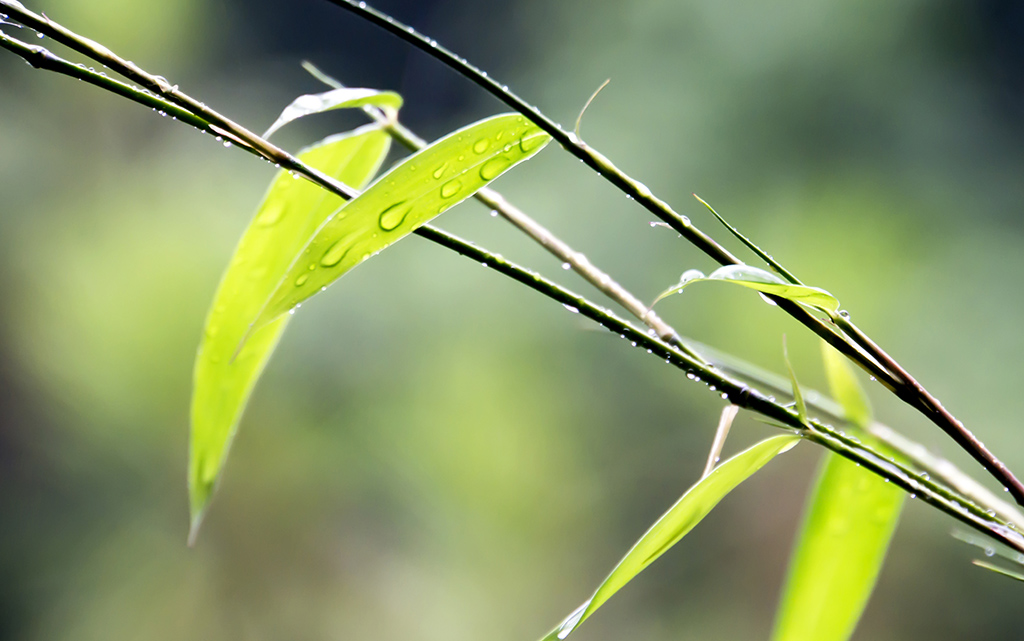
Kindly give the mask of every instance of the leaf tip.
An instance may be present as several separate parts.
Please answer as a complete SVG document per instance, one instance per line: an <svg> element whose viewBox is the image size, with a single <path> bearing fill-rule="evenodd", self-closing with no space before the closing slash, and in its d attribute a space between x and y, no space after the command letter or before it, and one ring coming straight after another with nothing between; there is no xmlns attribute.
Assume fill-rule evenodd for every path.
<svg viewBox="0 0 1024 641"><path fill-rule="evenodd" d="M783 445L779 450L779 454L785 453L791 450L799 444L802 439L799 437L794 437L793 440Z"/></svg>
<svg viewBox="0 0 1024 641"><path fill-rule="evenodd" d="M187 543L188 547L194 547L209 505L212 493L212 483L203 483L196 478L190 493L190 522Z"/></svg>

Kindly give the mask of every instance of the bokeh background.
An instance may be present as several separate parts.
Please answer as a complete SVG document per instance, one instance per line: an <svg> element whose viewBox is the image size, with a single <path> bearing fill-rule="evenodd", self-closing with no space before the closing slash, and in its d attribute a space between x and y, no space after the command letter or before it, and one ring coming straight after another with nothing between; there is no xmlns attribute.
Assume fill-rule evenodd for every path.
<svg viewBox="0 0 1024 641"><path fill-rule="evenodd" d="M404 240L302 308L254 395L207 523L194 549L187 549L186 454L191 365L208 303L235 244L273 172L267 164L87 85L37 71L5 53L0 63L0 638L23 640L536 640L585 599L631 544L699 475L722 401L676 371L525 289L417 237ZM378 5L466 56L568 126L601 81L613 80L583 118L582 136L707 230L735 247L689 194L696 191L804 279L834 292L855 317L1013 467L1024 472L1024 395L1019 393L1024 317L1024 9L1013 0L790 1L379 0ZM257 131L267 126L294 95L320 89L298 66L307 58L348 84L399 90L406 98L404 120L428 139L504 108L461 78L381 31L319 0L31 1L28 6L98 40ZM820 450L805 444L766 467L576 633L576 639L767 639L792 537ZM1016 639L1023 619L1020 585L969 565L977 551L951 538L952 521L911 500L856 639ZM567 155L552 147L496 186L647 300L689 268L712 269L712 263ZM708 286L662 303L663 314L683 332L779 372L784 332L803 383L822 386L816 340L751 293ZM482 208L467 202L437 222L587 293L588 288ZM976 471L937 430L874 387L871 392L880 418ZM287 127L278 140L291 149L360 123L353 114L332 113ZM775 430L742 415L726 449L734 451Z"/></svg>

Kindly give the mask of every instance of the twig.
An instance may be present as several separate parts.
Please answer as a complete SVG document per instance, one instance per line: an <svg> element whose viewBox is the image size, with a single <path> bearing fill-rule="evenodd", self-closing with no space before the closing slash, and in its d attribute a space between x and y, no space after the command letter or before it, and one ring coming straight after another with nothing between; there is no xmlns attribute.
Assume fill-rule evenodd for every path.
<svg viewBox="0 0 1024 641"><path fill-rule="evenodd" d="M731 404L722 409L720 418L708 459L701 478L705 478L712 472L719 461L724 445L732 424L740 408L736 405Z"/></svg>
<svg viewBox="0 0 1024 641"><path fill-rule="evenodd" d="M609 329L655 356L687 372L689 378L703 381L710 389L735 405L758 413L770 420L794 429L803 436L869 469L972 528L996 539L1017 550L1024 552L1024 537L1007 527L1005 522L970 503L929 479L915 478L915 472L895 462L887 461L869 448L813 419L804 422L797 414L739 380L735 380L686 352L634 327L608 311L542 277L452 235L430 226L423 226L413 232L479 262L535 290ZM209 125L202 130L213 135L221 128L238 133L236 137L265 158L269 143L221 115L203 106L199 114L185 109ZM47 19L37 30L59 34L60 40L76 44L72 48L116 69L122 67L121 59L104 47L80 37ZM283 165L306 177L323 188L344 198L357 196L359 192L323 175L282 150L277 150ZM85 73L73 72L82 80L145 104L151 103L120 86L115 86L103 75L84 69ZM161 96L179 105L201 105L175 88L164 94L165 81L155 84ZM12 0L0 0L0 6L21 23L26 15L34 15ZM13 45L9 49L20 55L25 52L16 40L7 37L3 40ZM153 78L132 64L133 74ZM67 71L64 65L56 64L51 70ZM29 56L39 56L38 52L30 51Z"/></svg>
<svg viewBox="0 0 1024 641"><path fill-rule="evenodd" d="M862 466L966 525L1024 553L1024 536L1007 525L1007 521L991 514L930 478L884 457L856 439L843 434L813 418L804 425L797 413L740 381L724 375L716 368L705 368L677 349L639 330L607 311L544 278L443 231L425 227L418 230L421 234L485 266L501 273L594 321L651 354L688 372L688 377L700 380L722 394L730 403L755 412L796 431L806 438Z"/></svg>
<svg viewBox="0 0 1024 641"><path fill-rule="evenodd" d="M887 368L901 378L915 393L904 398L906 402L917 407L927 415L961 447L1002 483L1018 503L1023 506L1024 486L1010 471L961 421L956 418L907 371L850 320L849 316L839 313L834 318L837 325L883 364Z"/></svg>
<svg viewBox="0 0 1024 641"><path fill-rule="evenodd" d="M744 264L740 260L657 197L643 184L619 169L605 156L585 143L576 135L566 131L536 108L490 77L484 72L444 47L408 26L360 1L352 0L326 0L331 4L356 14L393 34L448 66L531 120L571 153L663 221L703 252L721 264ZM1018 504L1024 505L1024 485L950 413L930 394L901 368L889 369L883 363L894 361L874 343L839 334L827 324L798 304L775 296L768 296L781 308L871 374L878 381L937 425L975 458L989 473L1006 487Z"/></svg>
<svg viewBox="0 0 1024 641"><path fill-rule="evenodd" d="M597 267L583 253L578 252L524 212L513 205L498 192L489 188L482 188L476 193L475 198L510 222L592 285L623 307L635 317L653 330L659 338L696 358L701 359L680 337L677 331L629 291L623 287L608 274ZM390 120L382 113L376 117L392 135L412 149L420 149L428 143L397 121Z"/></svg>

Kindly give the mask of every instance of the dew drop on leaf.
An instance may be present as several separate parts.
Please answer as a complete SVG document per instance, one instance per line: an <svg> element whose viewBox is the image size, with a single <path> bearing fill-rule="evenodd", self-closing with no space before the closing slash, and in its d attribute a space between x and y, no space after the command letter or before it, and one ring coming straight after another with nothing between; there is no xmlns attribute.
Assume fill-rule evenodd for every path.
<svg viewBox="0 0 1024 641"><path fill-rule="evenodd" d="M462 188L462 182L458 179L454 179L442 185L440 193L442 198L450 198L456 195Z"/></svg>
<svg viewBox="0 0 1024 641"><path fill-rule="evenodd" d="M507 157L503 156L498 156L483 164L479 171L480 177L485 180L492 180L506 170L511 163Z"/></svg>
<svg viewBox="0 0 1024 641"><path fill-rule="evenodd" d="M380 214L379 221L379 227L384 231L390 232L399 227L405 219L412 208L404 200L387 208Z"/></svg>
<svg viewBox="0 0 1024 641"><path fill-rule="evenodd" d="M324 254L319 263L325 267L332 267L336 265L342 260L349 249L348 238L343 238L330 246Z"/></svg>

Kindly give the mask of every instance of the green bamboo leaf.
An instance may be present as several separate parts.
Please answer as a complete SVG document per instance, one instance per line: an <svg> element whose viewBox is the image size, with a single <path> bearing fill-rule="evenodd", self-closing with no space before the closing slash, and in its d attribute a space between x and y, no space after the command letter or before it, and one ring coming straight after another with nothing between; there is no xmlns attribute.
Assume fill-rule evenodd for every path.
<svg viewBox="0 0 1024 641"><path fill-rule="evenodd" d="M785 363L787 367L796 409L800 420L804 425L808 425L808 417L806 405L802 392L793 367L789 358L788 352L788 348L785 337L783 335L783 354Z"/></svg>
<svg viewBox="0 0 1024 641"><path fill-rule="evenodd" d="M661 293L652 305L669 296L680 293L688 286L696 282L709 281L719 281L732 283L755 290L763 294L771 294L826 311L834 314L839 308L839 301L830 293L820 288L789 283L778 276L760 268L747 265L727 265L716 270L707 276L696 270L689 270L682 275L679 283Z"/></svg>
<svg viewBox="0 0 1024 641"><path fill-rule="evenodd" d="M612 571L592 597L578 608L545 637L543 641L563 640L619 590L690 531L730 492L775 457L797 445L800 437L792 435L781 435L764 440L724 462L685 493L642 537Z"/></svg>
<svg viewBox="0 0 1024 641"><path fill-rule="evenodd" d="M250 393L286 325L287 316L253 333L242 350L233 358L234 352L249 328L249 323L275 288L294 257L325 220L344 203L342 199L304 180L281 171L275 178L238 246L214 297L195 362L191 418L189 477L191 517L191 537L195 536L225 460L240 417ZM390 135L372 125L350 133L331 137L299 154L302 161L354 187L362 187L378 170L390 147Z"/></svg>
<svg viewBox="0 0 1024 641"><path fill-rule="evenodd" d="M292 309L330 284L355 266L402 238L449 208L472 196L475 192L506 171L535 154L551 139L535 125L517 114L506 114L485 119L451 134L414 154L382 176L360 196L352 200L324 225L301 251L260 314L255 319L253 326L258 328Z"/></svg>
<svg viewBox="0 0 1024 641"><path fill-rule="evenodd" d="M728 222L708 203L696 194L691 194L709 210L722 225L739 240L752 251L768 264L788 281L793 284L802 285L802 283L771 256L769 255L740 232L732 225Z"/></svg>
<svg viewBox="0 0 1024 641"><path fill-rule="evenodd" d="M862 430L868 431L872 418L872 412L868 398L858 381L854 370L845 356L825 342L821 341L822 355L829 387L832 395L843 409L846 419L852 424Z"/></svg>
<svg viewBox="0 0 1024 641"><path fill-rule="evenodd" d="M994 572L1013 579L1024 582L1024 574L1000 567L981 560L973 560L972 563L977 566L990 570Z"/></svg>
<svg viewBox="0 0 1024 641"><path fill-rule="evenodd" d="M360 88L350 88L343 87L316 94L308 94L300 96L284 109L280 116L261 137L266 138L288 123L305 116L336 109L361 107L369 105L380 108L390 116L394 116L404 103L402 97L394 92Z"/></svg>
<svg viewBox="0 0 1024 641"><path fill-rule="evenodd" d="M904 498L903 491L835 453L828 452L809 500L803 525L790 562L790 567L773 634L772 641L845 641L853 632L874 587L899 517ZM849 366L841 355L826 346L823 350L831 392L843 408L847 419L856 426L866 428L872 420L868 403Z"/></svg>

